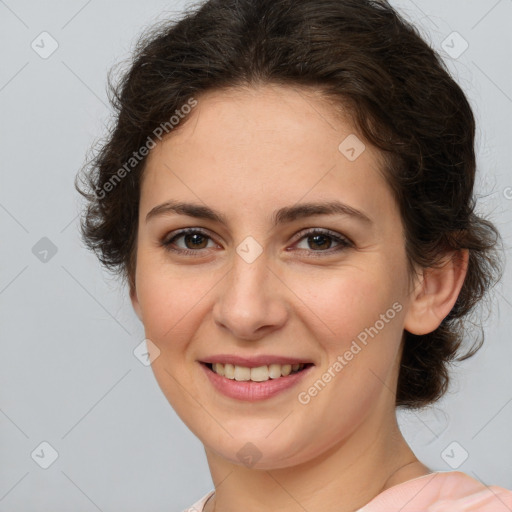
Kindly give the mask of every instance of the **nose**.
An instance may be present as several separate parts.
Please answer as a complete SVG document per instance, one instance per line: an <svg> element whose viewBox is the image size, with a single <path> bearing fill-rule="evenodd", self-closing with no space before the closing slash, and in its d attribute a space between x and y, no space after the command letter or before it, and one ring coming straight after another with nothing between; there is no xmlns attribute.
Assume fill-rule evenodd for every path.
<svg viewBox="0 0 512 512"><path fill-rule="evenodd" d="M257 340L283 327L288 317L288 309L286 299L286 287L271 268L264 252L255 260L249 263L237 254L234 254L232 267L218 289L218 294L213 309L213 316L216 324L222 329L229 331L232 336L238 339L251 340Z"/></svg>

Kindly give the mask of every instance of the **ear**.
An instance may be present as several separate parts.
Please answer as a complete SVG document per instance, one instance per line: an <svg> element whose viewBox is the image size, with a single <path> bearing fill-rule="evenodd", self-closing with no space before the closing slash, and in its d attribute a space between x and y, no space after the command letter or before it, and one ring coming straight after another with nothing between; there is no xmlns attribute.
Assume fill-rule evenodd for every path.
<svg viewBox="0 0 512 512"><path fill-rule="evenodd" d="M423 269L418 282L412 294L410 306L406 314L404 328L409 332L416 335L422 335L432 332L437 329L443 320L451 311L458 297L466 276L469 258L469 252L466 248L448 253L439 266Z"/></svg>
<svg viewBox="0 0 512 512"><path fill-rule="evenodd" d="M130 290L130 298L132 305L133 308L136 314L141 322L143 321L142 317L142 313L140 305L138 299L135 287L131 285Z"/></svg>

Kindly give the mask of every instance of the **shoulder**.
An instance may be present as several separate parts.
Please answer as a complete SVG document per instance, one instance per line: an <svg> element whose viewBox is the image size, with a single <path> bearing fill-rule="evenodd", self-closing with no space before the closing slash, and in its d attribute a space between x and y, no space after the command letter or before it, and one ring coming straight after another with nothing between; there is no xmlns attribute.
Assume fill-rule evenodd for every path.
<svg viewBox="0 0 512 512"><path fill-rule="evenodd" d="M202 512L205 504L208 499L214 494L214 490L212 490L205 495L188 508L183 511L184 512Z"/></svg>
<svg viewBox="0 0 512 512"><path fill-rule="evenodd" d="M392 510L400 510L400 512L460 512L464 511L485 512L507 512L512 510L512 491L498 486L488 486L460 471L450 471L448 472L436 472L413 479L391 487L378 495L357 512L388 512Z"/></svg>

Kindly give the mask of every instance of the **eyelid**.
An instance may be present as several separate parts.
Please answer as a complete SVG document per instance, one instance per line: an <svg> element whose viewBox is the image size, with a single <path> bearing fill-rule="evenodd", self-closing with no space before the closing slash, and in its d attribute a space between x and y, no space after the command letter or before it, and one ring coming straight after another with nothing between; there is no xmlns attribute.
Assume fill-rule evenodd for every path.
<svg viewBox="0 0 512 512"><path fill-rule="evenodd" d="M219 245L215 238L209 231L204 228L194 227L186 227L188 228L179 229L166 234L162 239L160 243L165 248L170 248L172 241L188 234L200 234L209 239L218 245ZM182 249L178 249L177 252L182 252L187 251L194 252L198 253L205 249L196 250Z"/></svg>
<svg viewBox="0 0 512 512"><path fill-rule="evenodd" d="M322 234L327 235L335 239L340 239L338 240L344 241L351 245L354 245L354 242L347 236L341 233L325 228L311 227L307 227L309 228L304 228L296 234L293 238L299 240L305 237L305 235L313 236L316 234Z"/></svg>
<svg viewBox="0 0 512 512"><path fill-rule="evenodd" d="M209 237L213 238L208 230L204 228L190 226L185 228L174 230L166 234L163 238L164 241L168 240L172 240L172 239L181 235L185 235L191 233L195 233L197 232Z"/></svg>
<svg viewBox="0 0 512 512"><path fill-rule="evenodd" d="M345 235L326 228L312 227L304 228L294 235L294 244L309 237L319 235L325 235L339 243L336 247L325 250L316 251L304 249L296 249L299 251L305 251L319 257L339 252L344 248L351 248L355 246L351 239ZM197 227L188 227L171 232L162 238L160 244L165 249L183 255L188 255L201 256L208 248L204 248L195 250L191 249L173 248L171 242L188 234L200 234L219 245L210 233L208 229Z"/></svg>

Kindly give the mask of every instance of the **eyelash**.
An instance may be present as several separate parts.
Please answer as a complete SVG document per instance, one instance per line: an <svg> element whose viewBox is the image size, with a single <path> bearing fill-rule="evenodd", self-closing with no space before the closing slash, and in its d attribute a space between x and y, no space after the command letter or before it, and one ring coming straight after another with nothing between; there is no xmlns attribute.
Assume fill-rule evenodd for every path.
<svg viewBox="0 0 512 512"><path fill-rule="evenodd" d="M304 239L317 235L324 235L340 244L333 250L331 249L314 251L310 250L304 250L306 251L315 254L313 257L321 257L326 253L329 255L354 246L354 245L349 239L345 237L325 229L316 228L305 232L302 235L295 243L297 243ZM161 245L167 250L183 255L189 255L195 257L202 256L201 252L208 249L205 248L196 250L184 249L177 249L172 246L174 241L189 234L199 234L211 240L213 239L204 231L198 228L187 228L180 231L170 238L165 238L161 241ZM303 249L299 249L299 251L304 251Z"/></svg>

